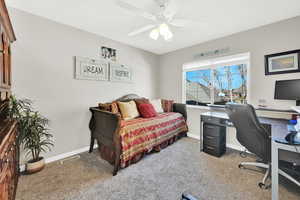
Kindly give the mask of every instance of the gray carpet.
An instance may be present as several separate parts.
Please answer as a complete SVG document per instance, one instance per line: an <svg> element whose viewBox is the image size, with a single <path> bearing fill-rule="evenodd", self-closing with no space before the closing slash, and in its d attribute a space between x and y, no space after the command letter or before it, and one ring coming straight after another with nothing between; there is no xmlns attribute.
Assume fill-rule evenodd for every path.
<svg viewBox="0 0 300 200"><path fill-rule="evenodd" d="M263 175L259 172L251 170L242 170L237 167L239 162L253 160L253 158L241 158L237 152L233 151L228 151L222 158L216 158L206 154L199 152L199 145L197 141L189 138L184 138L163 150L159 153L155 153L147 156L138 163L120 171L117 176L112 177L111 172L112 168L99 158L97 154L82 154L80 159L76 160L70 161L63 165L56 163L50 165L43 171L34 175L21 177L17 195L17 199L54 199L85 200L178 200L183 192L189 192L201 200L232 200L236 199L251 200L260 200L271 199L271 190L261 190L257 186ZM300 200L300 189L287 181L281 179L280 194L281 192L281 200Z"/></svg>

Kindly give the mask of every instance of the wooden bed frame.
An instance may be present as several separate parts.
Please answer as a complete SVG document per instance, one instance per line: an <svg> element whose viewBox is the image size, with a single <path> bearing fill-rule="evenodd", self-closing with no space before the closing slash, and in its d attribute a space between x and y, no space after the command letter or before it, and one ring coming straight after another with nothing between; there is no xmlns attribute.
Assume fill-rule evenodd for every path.
<svg viewBox="0 0 300 200"><path fill-rule="evenodd" d="M101 110L97 107L91 107L90 110L92 114L89 126L91 133L90 149L89 150L90 154L93 151L95 139L97 141L99 150L100 150L100 154L103 159L107 161L114 166L113 175L116 175L120 168L120 157L122 153L121 147L121 143L119 133L121 125L121 119L120 115L105 111ZM182 114L186 121L187 117L186 108L186 104L174 103L173 106L173 112L177 112ZM117 100L119 101L128 101L137 98L141 98L137 95L132 98L125 98L123 97ZM176 135L174 135L174 139L180 138L182 136L187 136L187 132L183 132Z"/></svg>

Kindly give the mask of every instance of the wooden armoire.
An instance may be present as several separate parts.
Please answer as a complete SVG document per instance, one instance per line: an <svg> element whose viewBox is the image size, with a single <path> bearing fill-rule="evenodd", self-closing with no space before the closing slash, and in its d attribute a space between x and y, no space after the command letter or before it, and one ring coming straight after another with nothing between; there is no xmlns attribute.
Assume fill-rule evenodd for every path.
<svg viewBox="0 0 300 200"><path fill-rule="evenodd" d="M0 0L0 200L11 200L15 199L16 189L18 180L19 170L19 147L17 143L17 127L16 122L7 118L8 100L11 94L11 71L12 73L11 64L11 51L10 44L16 40L6 6L4 0Z"/></svg>

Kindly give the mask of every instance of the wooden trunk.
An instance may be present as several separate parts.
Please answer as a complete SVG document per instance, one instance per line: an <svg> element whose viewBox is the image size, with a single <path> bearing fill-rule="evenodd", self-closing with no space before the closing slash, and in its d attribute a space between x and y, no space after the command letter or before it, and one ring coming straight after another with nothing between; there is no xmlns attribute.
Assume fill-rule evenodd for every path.
<svg viewBox="0 0 300 200"><path fill-rule="evenodd" d="M11 54L10 43L16 40L12 27L5 4L4 0L0 0L0 200L11 200L15 199L16 189L18 180L19 170L19 148L17 142L17 126L15 121L10 121L7 117L8 100L11 94L11 87L12 83L11 78Z"/></svg>

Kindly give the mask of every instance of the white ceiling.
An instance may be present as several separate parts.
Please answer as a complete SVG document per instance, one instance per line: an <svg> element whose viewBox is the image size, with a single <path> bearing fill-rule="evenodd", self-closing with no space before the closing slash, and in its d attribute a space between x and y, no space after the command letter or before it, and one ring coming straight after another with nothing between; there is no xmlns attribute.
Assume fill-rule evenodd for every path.
<svg viewBox="0 0 300 200"><path fill-rule="evenodd" d="M134 16L117 6L114 0L6 0L8 6L20 9L36 15L45 17L55 21L85 30L120 42L158 54L162 54L228 35L257 27L286 19L300 15L300 0L176 0L179 6L179 11L176 17L189 19L199 21L198 25L184 28L176 28L172 27L174 37L172 42L167 42L163 40L152 41L148 36L149 32L132 37L126 35L131 31L152 22L139 16ZM152 0L124 0L139 7L154 12L156 8L156 3Z"/></svg>

